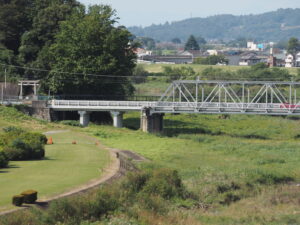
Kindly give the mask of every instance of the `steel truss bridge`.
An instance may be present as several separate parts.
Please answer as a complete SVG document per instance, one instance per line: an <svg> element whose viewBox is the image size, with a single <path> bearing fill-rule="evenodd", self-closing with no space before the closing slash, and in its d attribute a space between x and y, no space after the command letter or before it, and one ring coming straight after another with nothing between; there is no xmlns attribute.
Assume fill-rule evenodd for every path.
<svg viewBox="0 0 300 225"><path fill-rule="evenodd" d="M300 96L296 95L300 92L300 82L284 82L262 81L218 81L196 80L182 80L178 81L174 81L167 89L158 101L103 101L71 100L52 100L48 102L48 107L58 111L121 111L119 112L149 110L150 114L169 113L193 113L212 114L216 113L220 114L253 114L276 115L300 115Z"/></svg>

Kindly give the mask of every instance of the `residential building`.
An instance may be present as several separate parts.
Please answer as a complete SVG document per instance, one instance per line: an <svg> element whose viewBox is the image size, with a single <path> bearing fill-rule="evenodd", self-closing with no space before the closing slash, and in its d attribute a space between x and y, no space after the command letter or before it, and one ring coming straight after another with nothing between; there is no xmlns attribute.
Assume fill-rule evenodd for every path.
<svg viewBox="0 0 300 225"><path fill-rule="evenodd" d="M247 52L243 54L242 53L239 63L240 66L248 66L255 65L255 64L263 62L266 63L268 62L268 56L260 55L254 52Z"/></svg>
<svg viewBox="0 0 300 225"><path fill-rule="evenodd" d="M288 54L285 60L285 67L290 68L290 67L294 67L294 56L292 54Z"/></svg>

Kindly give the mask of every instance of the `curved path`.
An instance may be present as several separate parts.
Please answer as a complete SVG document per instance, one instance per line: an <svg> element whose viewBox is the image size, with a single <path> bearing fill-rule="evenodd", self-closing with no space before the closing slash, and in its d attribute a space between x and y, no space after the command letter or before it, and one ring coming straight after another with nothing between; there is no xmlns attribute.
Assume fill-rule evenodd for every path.
<svg viewBox="0 0 300 225"><path fill-rule="evenodd" d="M45 199L41 199L35 203L43 207L47 206L51 201L78 194L84 193L87 191L97 187L103 184L110 183L117 179L121 178L128 171L134 171L137 169L131 161L131 160L136 161L144 161L144 158L130 151L126 150L121 150L105 146L99 142L99 140L93 137L87 136L91 141L97 142L97 146L102 149L109 151L111 162L109 166L103 169L101 178L94 179L85 184L63 193L50 198ZM0 216L6 215L22 210L27 209L32 206L26 206L6 211L0 212ZM68 130L60 130L56 131L50 131L43 134L51 134L64 132L68 132Z"/></svg>

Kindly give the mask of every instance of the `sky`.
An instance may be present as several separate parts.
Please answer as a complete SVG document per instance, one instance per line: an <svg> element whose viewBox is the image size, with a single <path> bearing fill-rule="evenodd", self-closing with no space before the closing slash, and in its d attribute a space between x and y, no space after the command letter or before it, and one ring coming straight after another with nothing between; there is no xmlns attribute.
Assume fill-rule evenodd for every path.
<svg viewBox="0 0 300 225"><path fill-rule="evenodd" d="M78 0L86 5L93 4L107 4L112 6L112 8L117 10L117 14L120 19L119 21L120 25L131 26L148 26L152 24L162 24L168 21L168 22L177 21L194 17L204 17L221 14L245 15L248 14L257 14L276 10L280 8L300 8L300 0L99 0Z"/></svg>

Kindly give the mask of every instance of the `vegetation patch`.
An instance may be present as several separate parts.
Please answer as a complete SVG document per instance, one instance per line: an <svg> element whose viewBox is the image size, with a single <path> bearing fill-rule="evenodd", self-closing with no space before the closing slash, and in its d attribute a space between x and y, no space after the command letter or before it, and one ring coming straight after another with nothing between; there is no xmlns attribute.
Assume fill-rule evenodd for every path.
<svg viewBox="0 0 300 225"><path fill-rule="evenodd" d="M78 225L88 221L91 223L103 218L109 218L113 215L117 215L128 212L128 216L133 216L139 224L143 221L139 219L139 214L141 210L145 212L154 213L158 215L163 215L171 210L175 202L182 202L187 207L188 205L193 206L197 201L187 192L177 171L170 169L159 169L155 170L146 170L133 174L129 174L121 183L116 183L112 186L104 186L84 196L80 196L53 201L47 210L36 209L32 209L27 212L20 212L19 217L9 216L0 220L1 224L5 225L12 224L24 225L31 221L31 224L39 225L44 224L54 225L59 223L62 224Z"/></svg>
<svg viewBox="0 0 300 225"><path fill-rule="evenodd" d="M44 145L46 144L47 140L46 136L38 133L28 132L22 129L14 127L8 127L3 129L4 133L1 134L0 139L0 145L3 149L3 151L9 160L24 160L41 159L45 156L45 152Z"/></svg>

